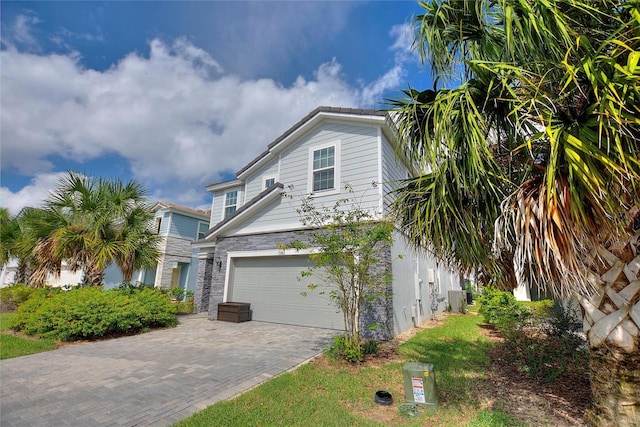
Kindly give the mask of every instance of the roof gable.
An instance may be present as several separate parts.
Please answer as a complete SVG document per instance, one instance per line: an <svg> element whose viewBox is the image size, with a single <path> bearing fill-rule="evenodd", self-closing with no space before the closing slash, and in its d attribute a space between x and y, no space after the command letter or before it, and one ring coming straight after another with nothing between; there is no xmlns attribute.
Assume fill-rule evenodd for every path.
<svg viewBox="0 0 640 427"><path fill-rule="evenodd" d="M241 169L236 174L239 179L243 179L273 157L277 153L296 141L298 137L317 125L324 120L331 118L339 118L381 125L387 124L388 114L384 111L369 109L362 109L320 106L299 121L268 145L267 149Z"/></svg>
<svg viewBox="0 0 640 427"><path fill-rule="evenodd" d="M160 200L151 206L150 210L153 212L160 210L174 212L204 220L208 220L210 216L210 211L206 210L195 209L180 205L165 201Z"/></svg>
<svg viewBox="0 0 640 427"><path fill-rule="evenodd" d="M284 186L283 184L278 182L263 191L241 207L232 215L226 218L207 231L205 239L197 242L211 241L216 238L219 234L228 229L239 225L256 213L263 207L272 201L281 196L281 190L283 190Z"/></svg>

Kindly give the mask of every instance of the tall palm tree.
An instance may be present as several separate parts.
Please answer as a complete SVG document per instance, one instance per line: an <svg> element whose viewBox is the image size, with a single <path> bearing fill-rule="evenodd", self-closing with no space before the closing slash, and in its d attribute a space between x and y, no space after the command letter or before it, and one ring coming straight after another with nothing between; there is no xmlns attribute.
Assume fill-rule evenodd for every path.
<svg viewBox="0 0 640 427"><path fill-rule="evenodd" d="M402 99L391 101L392 115L399 125L398 154L414 165L413 177L400 185L394 207L402 232L417 246L429 248L439 259L465 270L480 270L507 288L516 283L535 284L561 298L575 298L580 303L592 358L592 404L586 418L593 425L640 425L640 258L638 225L640 202L640 5L639 1L523 0L437 0L420 3L426 12L417 18L414 46L431 67L436 83L433 90L407 89Z"/></svg>
<svg viewBox="0 0 640 427"><path fill-rule="evenodd" d="M119 180L94 179L75 173L70 173L61 179L59 185L49 198L45 201L42 213L49 221L36 227L41 237L34 246L34 253L39 263L33 277L40 280L49 272L59 272L61 262L65 261L71 271L84 270L83 286L96 286L102 284L105 268L112 262L116 262L122 270L125 281L130 281L135 268L151 267L156 264L159 252L157 248L158 236L148 231L153 216L146 205L144 191L140 184L133 182L124 183Z"/></svg>

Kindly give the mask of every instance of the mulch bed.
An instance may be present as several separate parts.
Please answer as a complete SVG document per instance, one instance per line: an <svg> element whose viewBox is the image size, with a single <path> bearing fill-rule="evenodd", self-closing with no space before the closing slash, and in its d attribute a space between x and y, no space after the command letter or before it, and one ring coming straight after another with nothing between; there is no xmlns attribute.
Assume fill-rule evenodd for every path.
<svg viewBox="0 0 640 427"><path fill-rule="evenodd" d="M503 337L489 325L483 325L483 334L497 344L489 351L490 369L487 393L485 399L493 406L501 407L504 411L530 425L539 426L585 426L584 413L590 401L591 390L588 376L580 372L566 372L552 383L548 384L536 379L530 378L516 366L507 362L509 358L505 350L500 344Z"/></svg>

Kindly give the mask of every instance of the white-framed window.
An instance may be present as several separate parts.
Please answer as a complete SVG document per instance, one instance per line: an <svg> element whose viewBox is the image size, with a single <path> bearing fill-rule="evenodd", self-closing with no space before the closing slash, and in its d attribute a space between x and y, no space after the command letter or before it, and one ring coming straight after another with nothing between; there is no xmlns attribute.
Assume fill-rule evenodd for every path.
<svg viewBox="0 0 640 427"><path fill-rule="evenodd" d="M339 183L340 149L340 145L339 141L328 145L311 147L309 151L309 182L308 189L310 193L329 192L339 192Z"/></svg>
<svg viewBox="0 0 640 427"><path fill-rule="evenodd" d="M156 234L160 234L162 222L162 217L160 216L158 216L154 218L154 230Z"/></svg>
<svg viewBox="0 0 640 427"><path fill-rule="evenodd" d="M274 176L267 176L263 178L264 185L263 189L267 189L275 185L276 181L276 177Z"/></svg>
<svg viewBox="0 0 640 427"><path fill-rule="evenodd" d="M197 240L205 239L209 226L208 222L199 221L198 224L198 229Z"/></svg>
<svg viewBox="0 0 640 427"><path fill-rule="evenodd" d="M224 215L225 218L229 216L235 212L237 208L238 200L238 190L234 191L230 191L225 194Z"/></svg>

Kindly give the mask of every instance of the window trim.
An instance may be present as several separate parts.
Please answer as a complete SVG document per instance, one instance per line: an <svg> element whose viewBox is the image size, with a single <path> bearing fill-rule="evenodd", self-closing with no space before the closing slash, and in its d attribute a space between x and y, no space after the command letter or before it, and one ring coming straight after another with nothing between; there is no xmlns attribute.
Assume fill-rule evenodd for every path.
<svg viewBox="0 0 640 427"><path fill-rule="evenodd" d="M197 227L197 231L196 240L200 240L206 238L207 232L209 228L209 223L208 221L198 220ZM202 225L205 224L207 228L204 232L201 232L200 229L201 225ZM201 235L202 233L202 237L200 237Z"/></svg>
<svg viewBox="0 0 640 427"><path fill-rule="evenodd" d="M154 234L160 235L160 233L162 229L163 215L159 215L154 217L154 224L153 228Z"/></svg>
<svg viewBox="0 0 640 427"><path fill-rule="evenodd" d="M338 194L341 190L340 185L341 155L341 141L337 140L329 143L317 145L309 147L308 160L308 167L307 190L308 194L317 195L327 195ZM334 163L333 167L334 171L334 187L330 189L315 191L313 189L313 179L314 175L313 162L314 152L331 147L334 147Z"/></svg>
<svg viewBox="0 0 640 427"><path fill-rule="evenodd" d="M274 183L278 182L278 180L276 175L266 175L262 177L262 187L261 191L263 191L276 184ZM273 184L271 186L267 187L266 182L271 179L273 180Z"/></svg>
<svg viewBox="0 0 640 427"><path fill-rule="evenodd" d="M222 219L224 219L232 215L238 210L239 206L240 191L236 189L235 190L231 190L224 193L222 207ZM236 194L236 201L234 205L228 205L227 202L229 193L230 194L235 192ZM233 212L228 215L226 213L228 208L233 206L235 208Z"/></svg>

